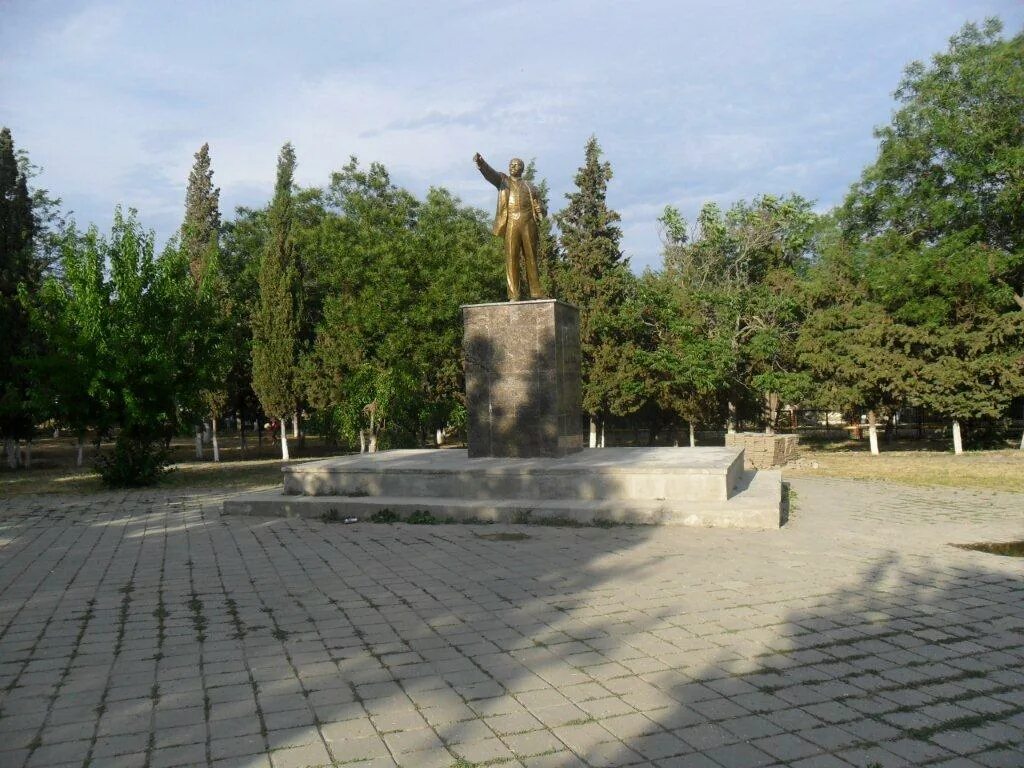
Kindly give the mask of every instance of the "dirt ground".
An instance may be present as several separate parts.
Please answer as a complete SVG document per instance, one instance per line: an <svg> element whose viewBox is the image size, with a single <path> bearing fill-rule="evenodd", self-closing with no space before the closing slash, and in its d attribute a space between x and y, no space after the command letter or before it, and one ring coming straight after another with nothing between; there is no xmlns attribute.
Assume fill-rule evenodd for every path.
<svg viewBox="0 0 1024 768"><path fill-rule="evenodd" d="M842 444L804 446L798 459L784 468L785 477L826 477L893 482L916 486L939 486L1022 492L1024 488L1024 451L1013 449L968 451L959 457L937 444L902 442L878 456L871 456L864 443L849 442ZM211 446L206 445L204 461L195 460L193 439L189 437L176 438L172 443L172 470L162 483L166 486L187 488L246 489L274 485L280 481L280 448L267 437L260 444L251 436L244 458L237 434L221 435L221 463L213 463ZM0 464L0 498L31 493L90 493L100 490L101 484L93 466L95 447L86 445L84 467L75 468L75 439L63 437L36 440L33 444L31 469L11 470ZM295 462L345 453L336 446L328 446L320 436L307 436L304 441L289 440L291 460ZM111 444L105 443L102 449L109 450Z"/></svg>
<svg viewBox="0 0 1024 768"><path fill-rule="evenodd" d="M211 445L204 445L204 461L195 460L194 438L184 437L173 439L171 447L172 470L163 480L162 485L174 487L233 489L254 488L276 484L280 479L280 444L272 442L266 433L261 445L252 434L247 437L247 450L243 456L239 436L230 433L219 437L221 462L213 463ZM0 468L0 497L37 493L89 493L100 490L102 486L93 465L96 455L95 445L89 444L85 446L83 468L75 467L76 442L72 436L50 437L33 441L31 469L10 470L5 463ZM313 459L343 453L339 448L327 445L320 436L307 436L302 441L289 439L291 462ZM100 450L109 451L113 444L104 442Z"/></svg>

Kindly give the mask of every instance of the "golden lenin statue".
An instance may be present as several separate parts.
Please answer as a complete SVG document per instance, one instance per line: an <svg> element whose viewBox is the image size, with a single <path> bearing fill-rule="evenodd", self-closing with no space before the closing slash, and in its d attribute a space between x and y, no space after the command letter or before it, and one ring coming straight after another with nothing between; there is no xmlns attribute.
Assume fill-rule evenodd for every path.
<svg viewBox="0 0 1024 768"><path fill-rule="evenodd" d="M536 188L522 177L525 166L521 159L515 157L510 161L508 174L498 172L486 163L480 154L476 153L473 159L482 175L498 189L498 203L493 229L495 235L503 236L505 240L506 270L509 301L518 301L520 294L520 253L524 264L530 299L544 298L537 265L537 255L539 247L538 223L546 213Z"/></svg>

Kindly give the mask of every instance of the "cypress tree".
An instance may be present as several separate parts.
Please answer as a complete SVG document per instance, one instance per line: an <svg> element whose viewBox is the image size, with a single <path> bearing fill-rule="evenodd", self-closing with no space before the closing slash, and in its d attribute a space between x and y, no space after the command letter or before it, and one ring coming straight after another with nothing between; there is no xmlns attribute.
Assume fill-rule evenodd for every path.
<svg viewBox="0 0 1024 768"><path fill-rule="evenodd" d="M603 423L609 413L625 411L620 381L627 366L623 353L623 339L619 338L621 308L636 284L620 249L621 231L619 214L607 206L607 186L613 175L610 163L601 161L602 150L593 135L585 146L585 160L575 176L576 190L567 194L568 205L555 216L561 235L561 253L555 281L561 298L577 306L580 310L583 405L591 420L591 445L603 444ZM602 430L601 439L596 438L599 426Z"/></svg>
<svg viewBox="0 0 1024 768"><path fill-rule="evenodd" d="M213 173L211 165L208 143L204 143L195 156L195 161L189 176L186 197L185 217L181 232L182 247L189 260L190 270L197 286L202 279L208 267L207 261L211 245L218 241L220 225L219 197L220 191L212 182Z"/></svg>
<svg viewBox="0 0 1024 768"><path fill-rule="evenodd" d="M38 229L27 184L27 178L19 164L10 130L5 127L0 130L0 360L4 361L0 374L0 435L4 439L9 464L13 469L19 462L16 448L18 440L31 437L34 421L31 406L31 385L24 362L34 354L35 340L30 332L29 315L18 294L21 290L32 296L38 287L41 277L41 267L34 253L34 243Z"/></svg>
<svg viewBox="0 0 1024 768"><path fill-rule="evenodd" d="M228 361L220 348L226 339L228 307L219 264L219 239L220 233L219 188L214 187L208 143L204 143L195 156L194 164L189 176L186 195L185 216L181 231L181 250L188 263L197 299L196 332L208 354L194 361L197 383L201 388L199 400L203 411L196 417L196 459L203 459L202 420L209 418L212 431L214 461L220 460L216 418L227 402L226 381Z"/></svg>
<svg viewBox="0 0 1024 768"><path fill-rule="evenodd" d="M294 149L290 143L285 143L278 158L275 192L269 213L270 236L261 260L259 274L259 300L253 320L253 388L266 414L280 419L282 459L289 459L285 418L295 407L297 388L296 376L298 363L298 278L292 230L294 217L293 202L293 178L296 163Z"/></svg>

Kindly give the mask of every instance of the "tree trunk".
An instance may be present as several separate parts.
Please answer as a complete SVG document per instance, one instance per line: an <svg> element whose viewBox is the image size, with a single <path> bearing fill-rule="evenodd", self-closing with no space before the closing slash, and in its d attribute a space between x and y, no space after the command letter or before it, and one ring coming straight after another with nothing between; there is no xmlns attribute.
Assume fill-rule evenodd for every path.
<svg viewBox="0 0 1024 768"><path fill-rule="evenodd" d="M214 462L220 462L220 458L218 438L217 420L214 415L211 419L211 433L213 457Z"/></svg>
<svg viewBox="0 0 1024 768"><path fill-rule="evenodd" d="M286 461L290 460L288 445L287 439L288 441L286 422L286 418L282 417L280 420L280 432L281 442L282 460Z"/></svg>
<svg viewBox="0 0 1024 768"><path fill-rule="evenodd" d="M11 438L5 438L5 449L9 468L13 470L18 468L18 452L17 441Z"/></svg>
<svg viewBox="0 0 1024 768"><path fill-rule="evenodd" d="M197 425L195 431L195 452L197 460L203 460L204 456L203 441L202 428Z"/></svg>
<svg viewBox="0 0 1024 768"><path fill-rule="evenodd" d="M367 443L365 431L362 427L359 431L360 450L360 454L363 454L367 452Z"/></svg>
<svg viewBox="0 0 1024 768"><path fill-rule="evenodd" d="M83 467L83 455L84 441L82 436L78 435L76 439L76 467Z"/></svg>
<svg viewBox="0 0 1024 768"><path fill-rule="evenodd" d="M30 439L25 442L23 461L23 466L27 469L31 468L32 452L32 440Z"/></svg>
<svg viewBox="0 0 1024 768"><path fill-rule="evenodd" d="M870 451L872 455L879 455L879 453L876 414L874 410L869 410L868 415Z"/></svg>
<svg viewBox="0 0 1024 768"><path fill-rule="evenodd" d="M1024 432L1022 432L1022 434L1020 446L1020 450L1024 451Z"/></svg>
<svg viewBox="0 0 1024 768"><path fill-rule="evenodd" d="M378 439L376 423L376 411L375 409L371 412L370 419L370 431L368 451L371 453L377 453L377 437Z"/></svg>
<svg viewBox="0 0 1024 768"><path fill-rule="evenodd" d="M443 428L437 428L435 434L435 438L436 446L439 447L443 446L444 442L444 432Z"/></svg>
<svg viewBox="0 0 1024 768"><path fill-rule="evenodd" d="M240 440L240 448L243 461L247 455L246 423L244 417L238 421L239 426Z"/></svg>
<svg viewBox="0 0 1024 768"><path fill-rule="evenodd" d="M954 452L957 456L963 454L963 449L960 423L957 418L952 421L952 427L954 448Z"/></svg>
<svg viewBox="0 0 1024 768"><path fill-rule="evenodd" d="M730 398L727 404L727 410L728 414L727 419L727 432L733 435L736 431L737 417L737 408L735 402Z"/></svg>
<svg viewBox="0 0 1024 768"><path fill-rule="evenodd" d="M589 423L589 448L596 448L598 445L598 437L597 424L595 419L591 416Z"/></svg>
<svg viewBox="0 0 1024 768"><path fill-rule="evenodd" d="M292 434L293 438L298 439L299 437L299 414L296 410L296 412L292 414Z"/></svg>
<svg viewBox="0 0 1024 768"><path fill-rule="evenodd" d="M599 444L601 448L606 448L605 437L605 420L600 421Z"/></svg>
<svg viewBox="0 0 1024 768"><path fill-rule="evenodd" d="M689 443L690 447L696 447L695 427L693 421L688 421L689 431Z"/></svg>
<svg viewBox="0 0 1024 768"><path fill-rule="evenodd" d="M777 418L778 398L775 392L769 392L765 394L765 401L767 421L765 429L765 434L771 435L775 434L775 425Z"/></svg>

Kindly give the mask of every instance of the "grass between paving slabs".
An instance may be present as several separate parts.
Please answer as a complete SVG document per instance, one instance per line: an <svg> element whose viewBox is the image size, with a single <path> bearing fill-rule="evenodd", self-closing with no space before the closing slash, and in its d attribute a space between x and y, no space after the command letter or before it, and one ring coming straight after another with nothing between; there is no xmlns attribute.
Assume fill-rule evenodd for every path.
<svg viewBox="0 0 1024 768"><path fill-rule="evenodd" d="M795 465L786 466L783 471L785 477L832 477L892 482L918 486L940 486L1018 492L1024 492L1024 451L1012 449L967 452L959 456L949 453L933 451L884 451L876 457L865 451L801 450L799 460Z"/></svg>
<svg viewBox="0 0 1024 768"><path fill-rule="evenodd" d="M982 552L1004 556L1015 557L1024 557L1024 541L1013 541L1007 542L960 544L954 544L955 547L966 550Z"/></svg>

